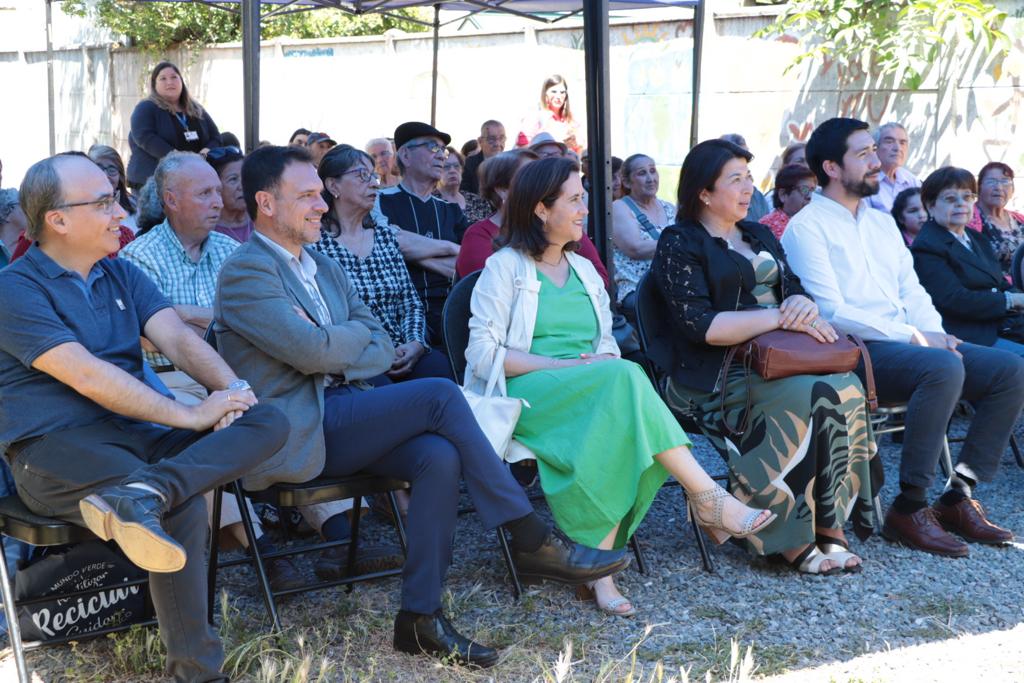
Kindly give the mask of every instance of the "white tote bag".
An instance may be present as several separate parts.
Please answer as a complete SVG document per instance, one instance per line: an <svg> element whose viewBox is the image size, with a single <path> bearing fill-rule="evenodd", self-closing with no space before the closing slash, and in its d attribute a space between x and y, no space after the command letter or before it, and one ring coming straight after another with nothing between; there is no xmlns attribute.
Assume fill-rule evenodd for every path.
<svg viewBox="0 0 1024 683"><path fill-rule="evenodd" d="M512 435L524 405L528 408L529 404L524 399L511 398L500 394L496 395L498 378L503 371L503 366L507 348L502 345L496 354L491 372L483 396L463 387L463 393L480 427L498 456L505 460L509 452L512 441Z"/></svg>

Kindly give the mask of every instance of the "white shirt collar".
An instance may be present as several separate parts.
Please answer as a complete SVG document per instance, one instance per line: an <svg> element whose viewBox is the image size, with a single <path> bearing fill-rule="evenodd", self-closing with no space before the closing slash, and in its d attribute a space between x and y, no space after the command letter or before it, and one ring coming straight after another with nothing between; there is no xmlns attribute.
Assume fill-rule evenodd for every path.
<svg viewBox="0 0 1024 683"><path fill-rule="evenodd" d="M305 248L300 249L300 257L297 258L290 252L271 238L257 231L253 231L253 235L259 238L284 258L293 267L297 265L308 279L314 280L317 270L317 264Z"/></svg>

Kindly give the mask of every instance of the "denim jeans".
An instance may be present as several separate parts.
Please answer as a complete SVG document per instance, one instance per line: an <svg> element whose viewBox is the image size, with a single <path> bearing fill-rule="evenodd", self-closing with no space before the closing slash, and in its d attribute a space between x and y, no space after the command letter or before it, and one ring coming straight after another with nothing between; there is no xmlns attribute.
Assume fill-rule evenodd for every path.
<svg viewBox="0 0 1024 683"><path fill-rule="evenodd" d="M78 502L89 494L105 487L137 482L146 484L163 493L169 508L162 521L163 529L184 547L187 555L186 567L175 573L149 573L149 586L167 656L168 673L177 681L201 682L227 680L220 671L224 656L219 638L206 619L208 523L203 493L236 479L271 456L284 445L290 427L283 413L272 406L256 405L227 428L214 432L196 432L118 418L90 425L51 433L16 449L10 464L19 495L31 512L83 525Z"/></svg>

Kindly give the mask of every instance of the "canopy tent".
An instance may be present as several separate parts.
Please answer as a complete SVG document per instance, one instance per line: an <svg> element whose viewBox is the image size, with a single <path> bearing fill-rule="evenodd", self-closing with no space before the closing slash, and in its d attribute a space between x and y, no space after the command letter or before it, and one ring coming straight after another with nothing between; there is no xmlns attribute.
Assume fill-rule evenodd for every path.
<svg viewBox="0 0 1024 683"><path fill-rule="evenodd" d="M591 186L591 209L590 224L596 244L611 274L612 270L610 242L611 186L610 102L608 68L609 40L609 11L616 10L662 8L692 8L694 15L693 37L691 125L690 138L692 146L697 140L701 59L705 0L355 0L138 0L148 1L198 2L242 14L245 141L246 150L253 150L259 141L259 58L261 17L330 7L355 15L374 13L389 14L395 10L419 7L433 7L433 51L431 123L436 119L440 10L466 11L472 14L490 11L520 16L546 23L553 23L581 14L583 19L588 144ZM261 4L274 5L274 9L262 14ZM465 14L452 21L464 21Z"/></svg>

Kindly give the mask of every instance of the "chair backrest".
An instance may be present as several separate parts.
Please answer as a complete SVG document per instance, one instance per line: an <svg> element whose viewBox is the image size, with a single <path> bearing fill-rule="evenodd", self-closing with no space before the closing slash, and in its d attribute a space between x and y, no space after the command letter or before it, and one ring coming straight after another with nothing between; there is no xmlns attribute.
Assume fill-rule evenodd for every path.
<svg viewBox="0 0 1024 683"><path fill-rule="evenodd" d="M458 383L462 383L466 365L465 351L469 340L469 331L468 324L471 316L470 305L473 289L482 271L478 270L465 276L454 285L449 294L442 312L443 325L443 334L454 376Z"/></svg>
<svg viewBox="0 0 1024 683"><path fill-rule="evenodd" d="M217 350L217 341L214 329L215 323L214 321L211 321L204 334L203 339L215 350Z"/></svg>
<svg viewBox="0 0 1024 683"><path fill-rule="evenodd" d="M668 319L667 307L653 276L648 272L641 279L637 287L635 301L637 328L641 350L653 365L656 375L661 376L669 372L672 366L673 354L671 343L672 332Z"/></svg>
<svg viewBox="0 0 1024 683"><path fill-rule="evenodd" d="M1022 274L1022 267L1024 267L1024 243L1016 249L1013 256L1010 276L1011 274L1012 283L1016 288L1020 290L1024 289L1024 274Z"/></svg>

